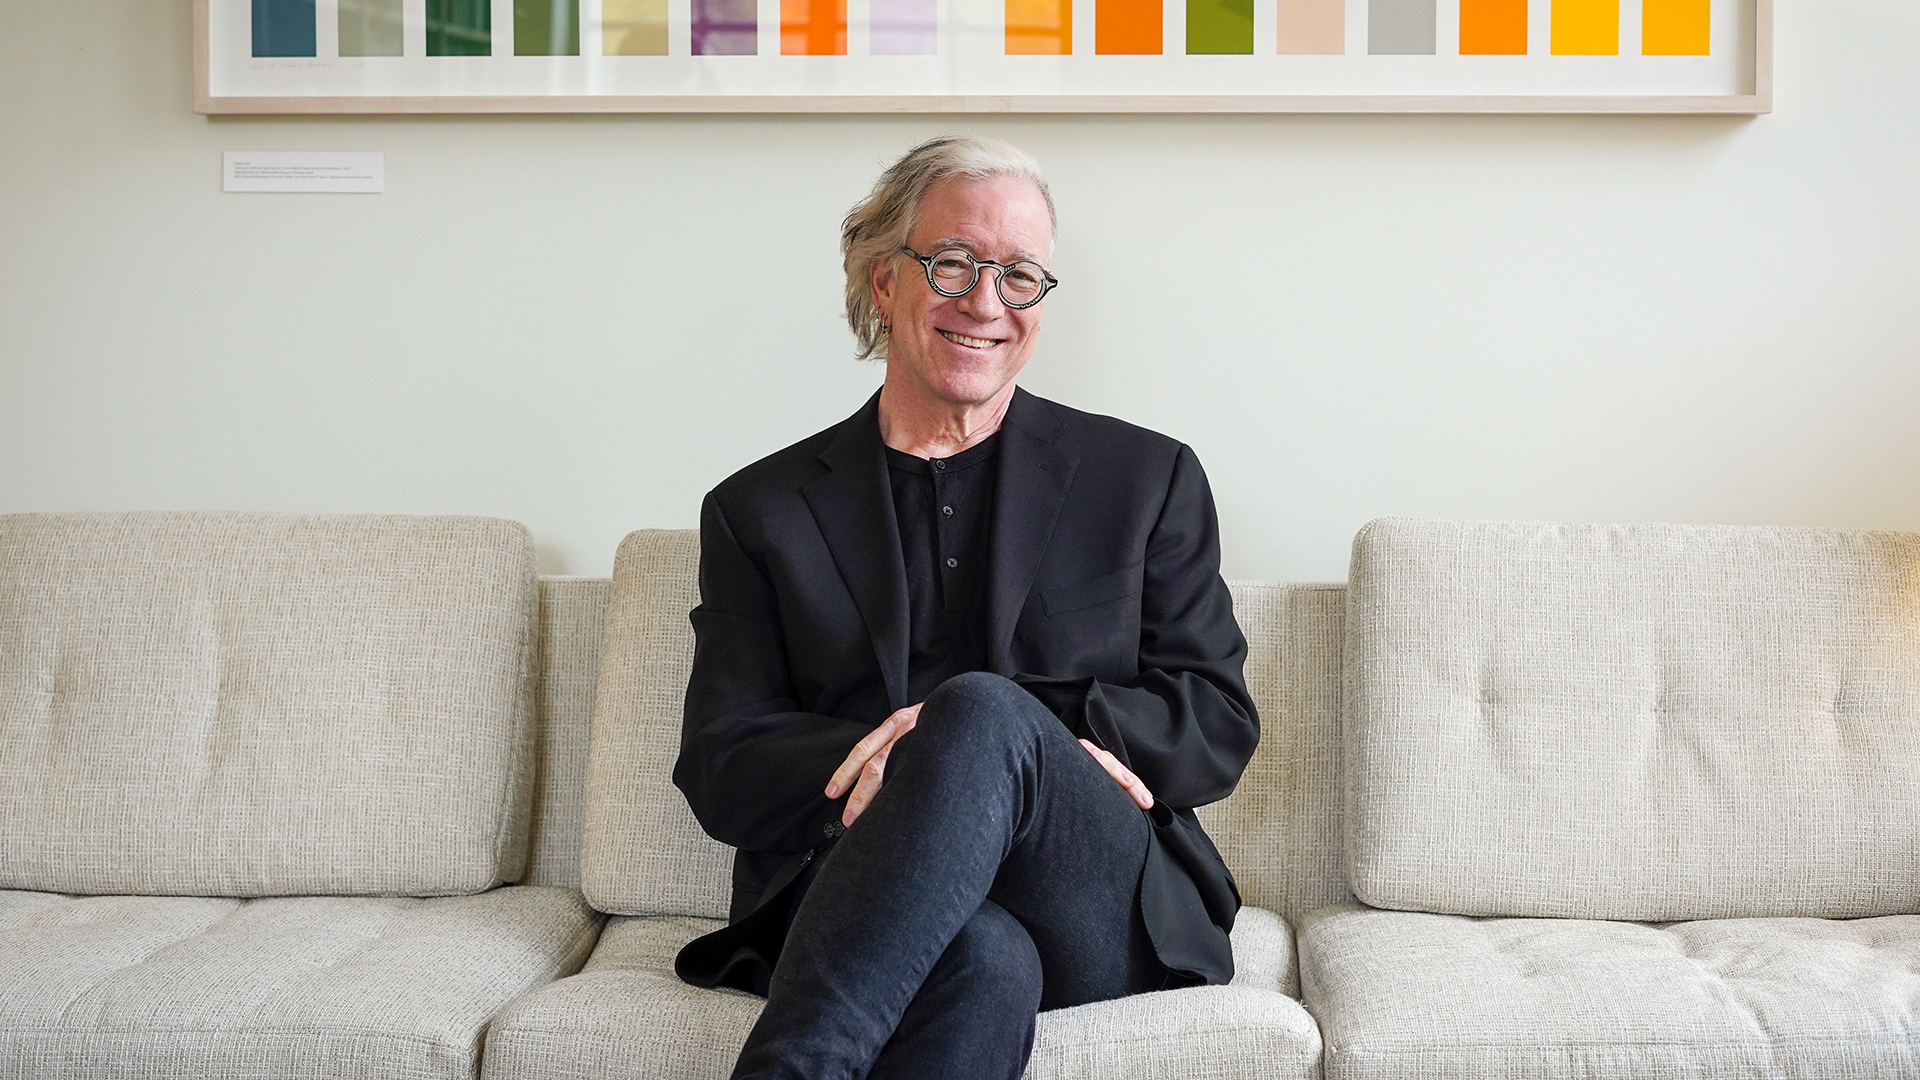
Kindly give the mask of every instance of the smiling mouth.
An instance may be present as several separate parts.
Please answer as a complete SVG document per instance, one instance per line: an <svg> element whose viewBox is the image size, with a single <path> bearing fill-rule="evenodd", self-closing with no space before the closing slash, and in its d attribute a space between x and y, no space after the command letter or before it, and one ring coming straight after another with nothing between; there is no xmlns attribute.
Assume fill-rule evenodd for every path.
<svg viewBox="0 0 1920 1080"><path fill-rule="evenodd" d="M980 349L990 348L1000 343L998 340L972 337L942 329L937 332L949 341L971 348Z"/></svg>

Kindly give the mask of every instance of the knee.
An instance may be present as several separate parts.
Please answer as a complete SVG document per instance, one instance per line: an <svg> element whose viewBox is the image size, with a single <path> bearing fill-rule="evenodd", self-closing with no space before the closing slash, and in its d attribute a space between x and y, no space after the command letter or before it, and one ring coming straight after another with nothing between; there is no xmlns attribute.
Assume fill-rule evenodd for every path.
<svg viewBox="0 0 1920 1080"><path fill-rule="evenodd" d="M1010 1016L1033 1016L1038 1010L1043 987L1040 957L1029 933L1014 917L992 902L984 902L978 911L964 924L936 965L934 974L950 984L964 985L966 997L982 1005L990 1002Z"/></svg>
<svg viewBox="0 0 1920 1080"><path fill-rule="evenodd" d="M959 738L974 732L996 737L1029 736L1054 719L1037 700L1009 679L989 672L970 672L952 677L941 684L929 695L922 709L921 722L915 731L939 731Z"/></svg>

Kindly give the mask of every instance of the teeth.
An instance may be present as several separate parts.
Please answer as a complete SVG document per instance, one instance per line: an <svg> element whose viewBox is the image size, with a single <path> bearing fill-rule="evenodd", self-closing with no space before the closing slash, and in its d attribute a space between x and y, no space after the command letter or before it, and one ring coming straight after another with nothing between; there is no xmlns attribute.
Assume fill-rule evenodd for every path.
<svg viewBox="0 0 1920 1080"><path fill-rule="evenodd" d="M974 348L988 348L997 343L990 339L976 338L944 330L938 331L948 340Z"/></svg>

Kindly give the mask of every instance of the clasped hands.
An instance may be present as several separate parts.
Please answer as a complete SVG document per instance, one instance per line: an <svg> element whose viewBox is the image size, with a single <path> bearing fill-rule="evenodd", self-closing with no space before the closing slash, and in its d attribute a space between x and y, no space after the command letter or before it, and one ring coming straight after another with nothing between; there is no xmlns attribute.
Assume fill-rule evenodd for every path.
<svg viewBox="0 0 1920 1080"><path fill-rule="evenodd" d="M824 791L827 799L836 799L850 791L841 819L844 826L851 826L881 789L887 759L894 744L915 727L922 705L915 704L896 711L857 743L831 777ZM1155 799L1147 786L1111 753L1082 738L1080 743L1141 809L1151 808Z"/></svg>

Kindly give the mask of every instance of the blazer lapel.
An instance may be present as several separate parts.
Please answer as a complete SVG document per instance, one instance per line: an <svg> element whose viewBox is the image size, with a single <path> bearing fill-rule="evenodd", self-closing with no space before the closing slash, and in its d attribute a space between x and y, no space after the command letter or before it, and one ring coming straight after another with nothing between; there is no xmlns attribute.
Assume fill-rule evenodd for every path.
<svg viewBox="0 0 1920 1080"><path fill-rule="evenodd" d="M908 706L909 615L903 558L878 430L876 394L863 409L843 424L819 459L831 470L802 489L839 572L852 595L868 630L893 709Z"/></svg>
<svg viewBox="0 0 1920 1080"><path fill-rule="evenodd" d="M1031 589L1079 462L1079 456L1056 445L1066 423L1041 400L1017 388L1004 421L997 487L991 531L992 542L989 561L987 662L989 670L1004 675L1012 675L1010 647L1014 627Z"/></svg>

